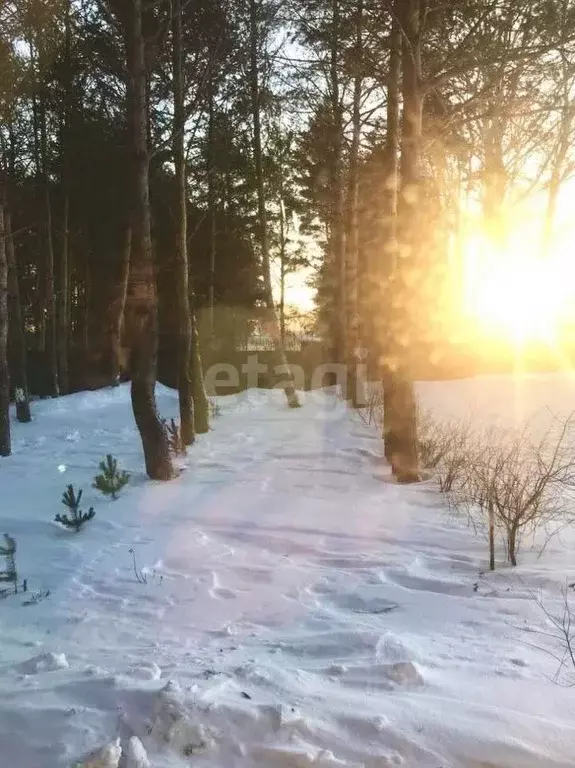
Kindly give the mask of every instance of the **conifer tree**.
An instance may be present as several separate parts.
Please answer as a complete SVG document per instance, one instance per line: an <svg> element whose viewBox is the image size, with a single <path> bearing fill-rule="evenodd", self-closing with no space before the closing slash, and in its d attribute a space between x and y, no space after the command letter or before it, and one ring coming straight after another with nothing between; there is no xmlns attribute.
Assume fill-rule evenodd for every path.
<svg viewBox="0 0 575 768"><path fill-rule="evenodd" d="M118 461L109 453L105 459L100 462L99 467L101 471L94 479L93 488L100 491L102 494L111 496L113 500L117 500L120 490L128 484L130 476L125 470L118 470Z"/></svg>
<svg viewBox="0 0 575 768"><path fill-rule="evenodd" d="M69 484L62 496L62 502L69 510L71 514L56 514L55 521L76 532L79 532L83 525L91 520L95 515L94 507L90 507L86 513L82 512L80 505L83 492L81 488L76 496L73 485Z"/></svg>

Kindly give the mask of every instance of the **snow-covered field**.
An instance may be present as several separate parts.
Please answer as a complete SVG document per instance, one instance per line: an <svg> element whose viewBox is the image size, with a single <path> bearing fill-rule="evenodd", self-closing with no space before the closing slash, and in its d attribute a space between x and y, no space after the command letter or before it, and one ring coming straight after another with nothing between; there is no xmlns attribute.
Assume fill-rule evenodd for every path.
<svg viewBox="0 0 575 768"><path fill-rule="evenodd" d="M562 652L545 633L547 620L533 598L540 596L549 609L558 608L565 579L575 580L573 536L555 539L542 555L526 551L517 570L501 565L495 574L485 573L486 546L465 524L449 517L432 480L410 488L393 485L377 434L326 391L306 395L303 409L289 412L279 392L253 391L220 400L222 413L190 453L180 478L166 485L147 482L131 414L127 387L35 403L33 424L14 426L14 456L0 460L0 529L17 539L17 568L29 591L0 600L0 768L70 768L89 750L120 740L124 755L119 765L134 768L151 767L284 768L318 766L437 768L537 768L575 765L575 690L554 683L557 663L547 651ZM532 376L519 381L497 378L420 385L422 404L444 414L474 414L486 422L537 417L543 425L553 412L573 410L575 382L566 376ZM52 521L67 483L84 488L85 506L94 505L97 517L77 535L61 529ZM90 487L100 459L110 451L133 476L117 502L106 500ZM159 387L159 403L163 416L177 415L176 393ZM113 760L85 765L113 766Z"/></svg>

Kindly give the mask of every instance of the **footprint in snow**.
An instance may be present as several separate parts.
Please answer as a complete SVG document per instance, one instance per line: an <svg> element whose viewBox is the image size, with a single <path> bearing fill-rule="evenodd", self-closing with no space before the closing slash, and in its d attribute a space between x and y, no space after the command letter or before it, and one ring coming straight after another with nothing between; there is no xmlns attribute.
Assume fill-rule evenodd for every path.
<svg viewBox="0 0 575 768"><path fill-rule="evenodd" d="M209 590L210 596L217 599L230 600L237 598L237 594L233 591L229 589L218 587L216 587Z"/></svg>

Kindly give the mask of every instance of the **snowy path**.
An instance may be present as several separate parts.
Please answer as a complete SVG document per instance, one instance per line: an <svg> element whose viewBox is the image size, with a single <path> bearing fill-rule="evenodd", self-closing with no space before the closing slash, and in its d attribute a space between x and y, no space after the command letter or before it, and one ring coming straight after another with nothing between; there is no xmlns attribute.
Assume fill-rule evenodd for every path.
<svg viewBox="0 0 575 768"><path fill-rule="evenodd" d="M380 457L381 440L327 392L313 393L299 412L286 410L280 393L256 391L221 400L223 413L188 456L186 472L169 485L148 483L142 475L139 444L130 419L128 390L123 388L39 403L34 424L15 426L15 456L0 463L0 527L18 539L18 569L32 591L50 589L50 598L27 607L18 596L0 602L0 743L2 768L65 768L94 745L136 733L146 743L152 767L297 768L304 766L407 766L411 768L527 768L575 765L575 694L551 682L557 662L535 647L527 628L544 629L544 619L531 597L540 590L552 605L565 578L575 578L572 550L557 542L540 558L527 553L520 568L485 575L485 545L464 525L448 518L432 482L408 489L394 485ZM555 400L571 411L575 385L567 378L534 377L522 384L520 396L506 380L424 385L424 402L444 410L517 416L517 409L541 413L552 381ZM168 680L177 680L187 733L169 743L147 727L159 691ZM85 502L96 507L96 519L76 537L50 523L67 482L85 487ZM134 476L118 502L104 501L89 488L99 460L111 451ZM67 668L36 671L29 659L48 652L67 655ZM176 395L162 388L159 400L163 415L176 415ZM131 547L148 582L139 584L133 572ZM48 666L58 667L58 656L48 658Z"/></svg>

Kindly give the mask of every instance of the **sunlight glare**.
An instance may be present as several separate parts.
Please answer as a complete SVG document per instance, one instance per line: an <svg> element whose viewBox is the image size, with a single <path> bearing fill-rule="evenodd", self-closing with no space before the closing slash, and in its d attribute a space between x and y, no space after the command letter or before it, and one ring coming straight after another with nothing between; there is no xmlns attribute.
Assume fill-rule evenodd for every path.
<svg viewBox="0 0 575 768"><path fill-rule="evenodd" d="M469 320L488 336L496 338L504 337L519 347L531 342L542 342L549 345L556 344L574 318L575 298L575 265L572 258L568 258L566 251L556 246L552 255L545 260L522 236L519 241L509 245L508 249L500 251L486 247L485 239L479 238L469 242L465 257L464 280L465 312Z"/></svg>

